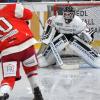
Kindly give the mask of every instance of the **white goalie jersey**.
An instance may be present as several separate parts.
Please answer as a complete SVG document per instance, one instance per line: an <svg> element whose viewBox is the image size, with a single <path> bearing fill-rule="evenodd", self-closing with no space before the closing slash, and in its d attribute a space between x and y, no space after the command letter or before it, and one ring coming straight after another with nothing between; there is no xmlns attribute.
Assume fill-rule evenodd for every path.
<svg viewBox="0 0 100 100"><path fill-rule="evenodd" d="M57 30L59 32L57 33L63 34L67 36L69 34L78 34L84 36L85 41L90 42L92 39L90 34L89 33L89 29L87 27L86 23L82 21L79 17L75 15L75 16L72 21L68 24L66 24L63 16L61 15L57 15L59 16L53 16L48 19L46 25L44 32L44 35L43 33L42 38L43 42L47 44L50 43L50 40L51 42L54 37Z"/></svg>

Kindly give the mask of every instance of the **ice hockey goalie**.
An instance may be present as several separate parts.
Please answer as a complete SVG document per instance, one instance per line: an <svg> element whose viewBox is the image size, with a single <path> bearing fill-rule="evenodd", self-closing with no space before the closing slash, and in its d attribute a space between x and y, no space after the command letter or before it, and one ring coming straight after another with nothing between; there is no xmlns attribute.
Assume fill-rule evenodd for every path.
<svg viewBox="0 0 100 100"><path fill-rule="evenodd" d="M69 6L68 6L63 9L63 15L59 15L50 17L47 21L46 24L44 32L41 38L42 38L42 42L47 46L42 46L42 49L40 51L38 56L39 64L41 67L45 67L55 63L56 62L56 58L54 57L54 53L52 51L50 47L50 44L52 41L59 54L60 55L61 55L61 51L66 47L67 47L73 50L88 64L94 67L100 67L100 58L98 53L94 51L90 44L93 40L93 36L94 32L90 32L85 22L82 21L79 17L75 15L75 11L73 7Z"/></svg>

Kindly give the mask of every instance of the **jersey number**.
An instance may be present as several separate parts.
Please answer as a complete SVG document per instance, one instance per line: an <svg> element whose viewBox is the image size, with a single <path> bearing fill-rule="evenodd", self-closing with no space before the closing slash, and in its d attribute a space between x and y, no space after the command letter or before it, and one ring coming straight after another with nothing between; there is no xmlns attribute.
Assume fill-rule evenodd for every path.
<svg viewBox="0 0 100 100"><path fill-rule="evenodd" d="M0 17L0 31L5 32L9 32L13 27L4 17Z"/></svg>

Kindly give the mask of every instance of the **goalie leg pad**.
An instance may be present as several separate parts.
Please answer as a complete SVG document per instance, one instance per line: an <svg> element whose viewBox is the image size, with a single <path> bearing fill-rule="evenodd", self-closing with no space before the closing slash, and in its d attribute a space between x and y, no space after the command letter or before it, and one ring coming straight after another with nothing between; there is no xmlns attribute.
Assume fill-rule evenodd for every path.
<svg viewBox="0 0 100 100"><path fill-rule="evenodd" d="M49 64L46 59L45 56L44 56L41 54L37 56L39 66L42 67L47 67Z"/></svg>
<svg viewBox="0 0 100 100"><path fill-rule="evenodd" d="M53 64L56 63L56 59L49 45L48 44L48 48L47 46L44 51L43 50L42 54L38 55L38 56L37 59L38 57L39 66L41 67L45 67ZM68 45L68 41L64 35L61 34L59 35L58 36L54 38L53 43L55 46L55 47L57 50L60 56L62 54L60 52Z"/></svg>
<svg viewBox="0 0 100 100"><path fill-rule="evenodd" d="M77 53L86 63L93 67L100 67L100 58L98 53L92 48L90 48L92 47L77 37L76 36L74 37L73 38L69 46L69 47Z"/></svg>

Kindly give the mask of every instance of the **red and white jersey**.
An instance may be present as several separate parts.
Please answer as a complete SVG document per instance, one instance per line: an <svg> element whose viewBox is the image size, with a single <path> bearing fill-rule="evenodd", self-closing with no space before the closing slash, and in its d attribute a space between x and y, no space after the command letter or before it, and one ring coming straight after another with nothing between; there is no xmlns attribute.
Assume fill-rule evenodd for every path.
<svg viewBox="0 0 100 100"><path fill-rule="evenodd" d="M1 51L3 55L7 55L12 53L21 51L29 47L35 43L36 42L34 38L33 40L33 35L28 26L26 22L28 20L32 18L32 12L28 9L24 8L21 4L9 4L0 9L0 51Z"/></svg>

